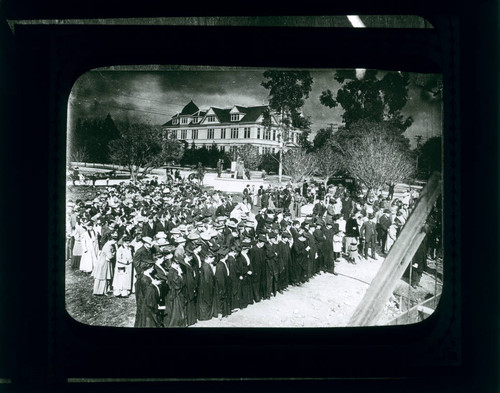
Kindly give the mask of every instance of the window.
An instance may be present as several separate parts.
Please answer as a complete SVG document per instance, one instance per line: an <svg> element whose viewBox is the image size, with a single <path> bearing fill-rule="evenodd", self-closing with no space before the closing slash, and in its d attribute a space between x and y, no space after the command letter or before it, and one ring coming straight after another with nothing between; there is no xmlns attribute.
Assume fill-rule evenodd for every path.
<svg viewBox="0 0 500 393"><path fill-rule="evenodd" d="M264 138L262 139L269 140L271 136L271 130L267 129L265 129L264 132Z"/></svg>
<svg viewBox="0 0 500 393"><path fill-rule="evenodd" d="M272 140L276 140L276 130L272 130Z"/></svg>
<svg viewBox="0 0 500 393"><path fill-rule="evenodd" d="M244 138L250 138L250 127L245 127L244 130Z"/></svg>
<svg viewBox="0 0 500 393"><path fill-rule="evenodd" d="M257 128L257 139L260 139L260 135L261 129L259 128Z"/></svg>
<svg viewBox="0 0 500 393"><path fill-rule="evenodd" d="M172 119L172 124L175 124L173 125L178 124L178 119L176 118L174 119Z"/></svg>
<svg viewBox="0 0 500 393"><path fill-rule="evenodd" d="M207 116L207 122L216 122L216 116L214 115L209 115L211 116Z"/></svg>
<svg viewBox="0 0 500 393"><path fill-rule="evenodd" d="M177 139L177 131L175 130L173 130L169 132L171 138L173 139Z"/></svg>
<svg viewBox="0 0 500 393"><path fill-rule="evenodd" d="M231 121L239 121L239 115L238 113L236 114L231 114Z"/></svg>
<svg viewBox="0 0 500 393"><path fill-rule="evenodd" d="M187 117L183 117L181 120L181 124L188 124L189 119Z"/></svg>
<svg viewBox="0 0 500 393"><path fill-rule="evenodd" d="M231 155L235 156L237 152L237 146L230 146L230 151Z"/></svg>
<svg viewBox="0 0 500 393"><path fill-rule="evenodd" d="M226 137L226 129L222 128L221 131L221 139L225 139Z"/></svg>
<svg viewBox="0 0 500 393"><path fill-rule="evenodd" d="M181 130L181 135L180 139L187 139L187 130Z"/></svg>
<svg viewBox="0 0 500 393"><path fill-rule="evenodd" d="M214 139L214 129L212 128L213 129L208 129L207 139Z"/></svg>
<svg viewBox="0 0 500 393"><path fill-rule="evenodd" d="M231 128L231 138L233 139L237 139L238 137L238 128Z"/></svg>
<svg viewBox="0 0 500 393"><path fill-rule="evenodd" d="M192 139L198 139L198 130L192 130Z"/></svg>

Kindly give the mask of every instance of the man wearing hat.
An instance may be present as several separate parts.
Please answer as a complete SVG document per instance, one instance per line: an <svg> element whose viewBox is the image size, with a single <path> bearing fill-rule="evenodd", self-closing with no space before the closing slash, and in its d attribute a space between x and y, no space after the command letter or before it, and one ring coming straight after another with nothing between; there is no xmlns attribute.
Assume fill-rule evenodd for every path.
<svg viewBox="0 0 500 393"><path fill-rule="evenodd" d="M376 225L374 221L374 214L370 213L368 216L368 220L363 223L360 229L360 237L364 239L364 255L365 259L368 259L368 248L372 249L371 250L371 258L375 260L375 252L377 236Z"/></svg>
<svg viewBox="0 0 500 393"><path fill-rule="evenodd" d="M391 212L388 208L383 210L383 213L379 218L377 227L378 231L378 239L381 243L381 251L385 253L386 248L386 244L389 227L390 227L392 222L390 216Z"/></svg>

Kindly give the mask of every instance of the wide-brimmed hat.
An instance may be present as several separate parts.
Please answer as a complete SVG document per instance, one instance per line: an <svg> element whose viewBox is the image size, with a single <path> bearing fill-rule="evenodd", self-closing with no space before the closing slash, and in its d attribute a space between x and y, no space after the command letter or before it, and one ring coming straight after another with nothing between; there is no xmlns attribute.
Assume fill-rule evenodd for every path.
<svg viewBox="0 0 500 393"><path fill-rule="evenodd" d="M143 238L142 236L142 241L145 243L152 244L152 238L148 236L144 236Z"/></svg>
<svg viewBox="0 0 500 393"><path fill-rule="evenodd" d="M210 240L211 238L211 234L209 233L211 232L205 231L200 234L201 239L206 240Z"/></svg>
<svg viewBox="0 0 500 393"><path fill-rule="evenodd" d="M154 243L156 246L164 246L169 244L166 240L165 238L161 238L157 239Z"/></svg>
<svg viewBox="0 0 500 393"><path fill-rule="evenodd" d="M192 232L188 234L187 239L192 240L196 240L200 238L200 235L199 234L195 232Z"/></svg>
<svg viewBox="0 0 500 393"><path fill-rule="evenodd" d="M155 236L156 238L160 239L164 238L163 239L167 237L167 235L162 231L158 232Z"/></svg>

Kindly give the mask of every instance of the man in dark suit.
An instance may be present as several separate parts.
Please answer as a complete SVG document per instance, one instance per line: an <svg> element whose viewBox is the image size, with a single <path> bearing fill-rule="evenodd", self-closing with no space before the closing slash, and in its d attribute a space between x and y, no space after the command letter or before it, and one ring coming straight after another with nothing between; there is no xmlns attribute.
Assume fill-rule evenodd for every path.
<svg viewBox="0 0 500 393"><path fill-rule="evenodd" d="M378 236L378 240L381 241L381 249L382 253L385 253L386 243L388 230L391 224L391 220L390 216L391 212L389 209L384 209L384 213L380 216L378 224L379 231Z"/></svg>
<svg viewBox="0 0 500 393"><path fill-rule="evenodd" d="M323 200L320 200L314 205L312 215L316 217L323 218L327 210L325 203Z"/></svg>
<svg viewBox="0 0 500 393"><path fill-rule="evenodd" d="M149 237L154 238L155 234L155 224L153 220L153 216L152 215L148 215L147 222L144 223L142 227L142 236L145 237Z"/></svg>
<svg viewBox="0 0 500 393"><path fill-rule="evenodd" d="M371 248L371 258L375 260L375 250L377 239L376 223L373 220L374 216L372 212L368 216L368 220L363 223L360 230L360 235L364 240L364 256L366 260L368 257L368 248Z"/></svg>

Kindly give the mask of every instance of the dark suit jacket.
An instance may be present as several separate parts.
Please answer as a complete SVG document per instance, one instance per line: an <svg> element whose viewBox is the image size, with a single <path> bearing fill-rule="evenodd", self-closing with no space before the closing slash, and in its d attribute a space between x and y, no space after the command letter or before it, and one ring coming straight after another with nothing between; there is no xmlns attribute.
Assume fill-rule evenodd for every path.
<svg viewBox="0 0 500 393"><path fill-rule="evenodd" d="M149 222L145 222L142 227L142 236L148 236L152 238L154 238L155 234L155 228L154 221L152 226L150 226Z"/></svg>
<svg viewBox="0 0 500 393"><path fill-rule="evenodd" d="M377 236L376 225L373 221L369 220L363 223L360 230L360 236L363 237L368 240L369 239L375 238L375 240Z"/></svg>
<svg viewBox="0 0 500 393"><path fill-rule="evenodd" d="M133 265L137 273L138 274L142 274L143 271L147 268L147 264L150 263L154 263L152 257L151 252L148 250L143 246L142 245L135 253L133 257Z"/></svg>

